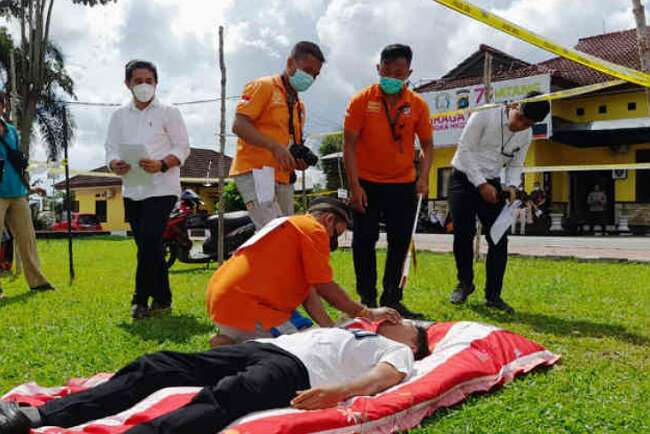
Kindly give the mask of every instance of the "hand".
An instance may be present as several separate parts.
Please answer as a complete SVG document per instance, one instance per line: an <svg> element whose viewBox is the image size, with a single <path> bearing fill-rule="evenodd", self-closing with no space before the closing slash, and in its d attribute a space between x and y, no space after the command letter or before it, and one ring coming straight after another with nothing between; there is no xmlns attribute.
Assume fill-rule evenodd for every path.
<svg viewBox="0 0 650 434"><path fill-rule="evenodd" d="M297 159L296 162L296 169L302 171L306 170L309 166L305 161L301 159Z"/></svg>
<svg viewBox="0 0 650 434"><path fill-rule="evenodd" d="M111 170L115 173L119 175L123 175L129 172L131 168L131 165L122 160L112 160L109 165Z"/></svg>
<svg viewBox="0 0 650 434"><path fill-rule="evenodd" d="M365 209L367 206L367 196L365 191L359 184L351 189L350 205L357 211L361 213L365 213Z"/></svg>
<svg viewBox="0 0 650 434"><path fill-rule="evenodd" d="M486 182L479 186L479 191L482 198L486 203L491 204L498 204L498 197L496 188L492 185Z"/></svg>
<svg viewBox="0 0 650 434"><path fill-rule="evenodd" d="M419 177L416 183L416 190L417 194L422 194L423 198L423 199L427 199L428 197L429 180L424 177Z"/></svg>
<svg viewBox="0 0 650 434"><path fill-rule="evenodd" d="M368 309L368 314L367 319L373 322L380 321L385 319L394 324L400 323L402 319L399 313L395 309L387 307Z"/></svg>
<svg viewBox="0 0 650 434"><path fill-rule="evenodd" d="M511 203L515 201L517 198L517 189L514 187L511 186L509 187L504 188L504 192L507 192L509 195L509 200Z"/></svg>
<svg viewBox="0 0 650 434"><path fill-rule="evenodd" d="M43 188L39 187L33 187L29 189L29 193L32 194L37 194L40 196L44 197L46 196L46 192Z"/></svg>
<svg viewBox="0 0 650 434"><path fill-rule="evenodd" d="M143 159L139 161L139 166L144 170L149 173L153 174L159 172L160 172L161 168L162 168L162 164L160 160L144 159Z"/></svg>
<svg viewBox="0 0 650 434"><path fill-rule="evenodd" d="M280 167L283 171L290 171L296 169L296 161L290 153L287 148L280 145L276 145L273 149L272 152L275 159L278 163Z"/></svg>
<svg viewBox="0 0 650 434"><path fill-rule="evenodd" d="M345 393L340 387L330 386L323 386L319 387L297 392L297 396L290 403L293 408L304 410L314 410L334 407L346 398Z"/></svg>

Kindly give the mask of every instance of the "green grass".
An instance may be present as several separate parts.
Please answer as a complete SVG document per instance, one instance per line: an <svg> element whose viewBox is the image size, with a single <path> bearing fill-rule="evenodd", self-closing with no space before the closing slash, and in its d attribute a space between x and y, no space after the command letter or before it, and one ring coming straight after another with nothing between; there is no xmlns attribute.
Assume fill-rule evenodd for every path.
<svg viewBox="0 0 650 434"><path fill-rule="evenodd" d="M497 324L535 340L563 356L561 363L552 369L535 372L487 395L470 397L464 404L438 412L413 433L589 433L614 432L629 433L650 432L650 266L630 264L590 263L514 258L510 261L503 297L519 311L512 317L496 314L481 307L481 290L463 307L451 306L447 300L456 275L451 255L420 254L417 275L412 277L405 302L435 320L475 320ZM19 383L35 380L45 386L59 385L70 377L89 376L96 372L113 371L143 353L162 350L195 351L206 349L211 329L204 303L205 286L212 271L196 265L175 264L171 274L174 297L174 316L133 324L128 316L134 270L135 250L132 242L109 238L75 241L76 281L71 287L67 283L67 258L65 240L38 241L45 273L60 290L43 294L31 294L22 278L16 281L2 280L7 298L0 300L0 395ZM335 253L333 261L338 281L346 288L353 288L354 278L350 252ZM477 287L484 281L482 265L477 268Z"/></svg>

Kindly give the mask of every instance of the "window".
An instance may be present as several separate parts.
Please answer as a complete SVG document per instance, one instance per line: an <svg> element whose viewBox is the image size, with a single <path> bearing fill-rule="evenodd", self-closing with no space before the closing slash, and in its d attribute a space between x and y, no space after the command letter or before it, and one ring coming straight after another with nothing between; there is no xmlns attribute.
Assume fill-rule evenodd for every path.
<svg viewBox="0 0 650 434"><path fill-rule="evenodd" d="M79 212L80 202L78 200L74 200L73 203L72 212Z"/></svg>
<svg viewBox="0 0 650 434"><path fill-rule="evenodd" d="M636 170L636 201L639 203L650 203L650 170ZM650 163L650 150L638 150L636 153L636 163Z"/></svg>
<svg viewBox="0 0 650 434"><path fill-rule="evenodd" d="M581 107L582 108L577 108L576 111L576 115L579 116L584 116L585 114L585 109Z"/></svg>
<svg viewBox="0 0 650 434"><path fill-rule="evenodd" d="M103 223L107 222L107 201L105 200L98 200L95 204L95 213L99 221Z"/></svg>
<svg viewBox="0 0 650 434"><path fill-rule="evenodd" d="M637 106L636 102L629 102L628 105L628 111L635 111L637 110Z"/></svg>
<svg viewBox="0 0 650 434"><path fill-rule="evenodd" d="M599 105L598 112L600 114L607 114L608 110L606 105L601 105L600 107Z"/></svg>
<svg viewBox="0 0 650 434"><path fill-rule="evenodd" d="M452 170L452 168L438 168L437 185L437 199L446 199L448 196L449 182Z"/></svg>

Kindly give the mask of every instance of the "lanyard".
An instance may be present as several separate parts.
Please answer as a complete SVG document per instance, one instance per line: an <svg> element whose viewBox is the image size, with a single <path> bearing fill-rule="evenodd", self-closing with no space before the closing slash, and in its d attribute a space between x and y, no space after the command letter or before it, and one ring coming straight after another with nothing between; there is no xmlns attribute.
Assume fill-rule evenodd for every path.
<svg viewBox="0 0 650 434"><path fill-rule="evenodd" d="M288 122L288 126L290 137L293 141L293 144L297 144L299 145L303 144L302 119L302 109L299 98L293 98L290 93L288 85L284 76L282 76L282 80L285 90L286 98L289 114ZM300 141L297 140L296 129L295 129L293 112L294 114L294 104L298 104L298 118L300 133Z"/></svg>
<svg viewBox="0 0 650 434"><path fill-rule="evenodd" d="M503 110L501 110L501 126L500 124L501 130L501 155L511 159L515 157L515 154L521 149L518 147L513 149L511 153L509 153L505 152L505 146L509 143L516 133L512 133L506 142L504 144L504 136L503 131L504 127L503 116ZM508 110L510 109L505 109Z"/></svg>
<svg viewBox="0 0 650 434"><path fill-rule="evenodd" d="M385 98L382 97L382 101L384 109L385 114L391 130L392 137L394 142L398 142L400 147L400 153L404 153L404 146L401 135L396 129L399 119L401 114L404 109L408 108L408 103L405 103L397 108L397 112L394 118L390 115L389 108Z"/></svg>

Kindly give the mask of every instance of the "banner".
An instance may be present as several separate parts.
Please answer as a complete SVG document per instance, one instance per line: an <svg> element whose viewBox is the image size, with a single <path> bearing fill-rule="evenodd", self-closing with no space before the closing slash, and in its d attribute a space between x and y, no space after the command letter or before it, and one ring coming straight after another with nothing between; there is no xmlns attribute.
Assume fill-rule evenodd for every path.
<svg viewBox="0 0 650 434"><path fill-rule="evenodd" d="M493 82L493 100L487 102L485 98L486 90L483 84L435 92L426 92L421 94L430 106L434 131L434 146L445 146L456 145L469 116L470 110L491 103L508 103L522 100L530 91L536 91L546 95L550 93L551 78L549 74L543 74L523 78ZM549 138L552 134L551 114L543 122L535 125L533 129L534 138Z"/></svg>

